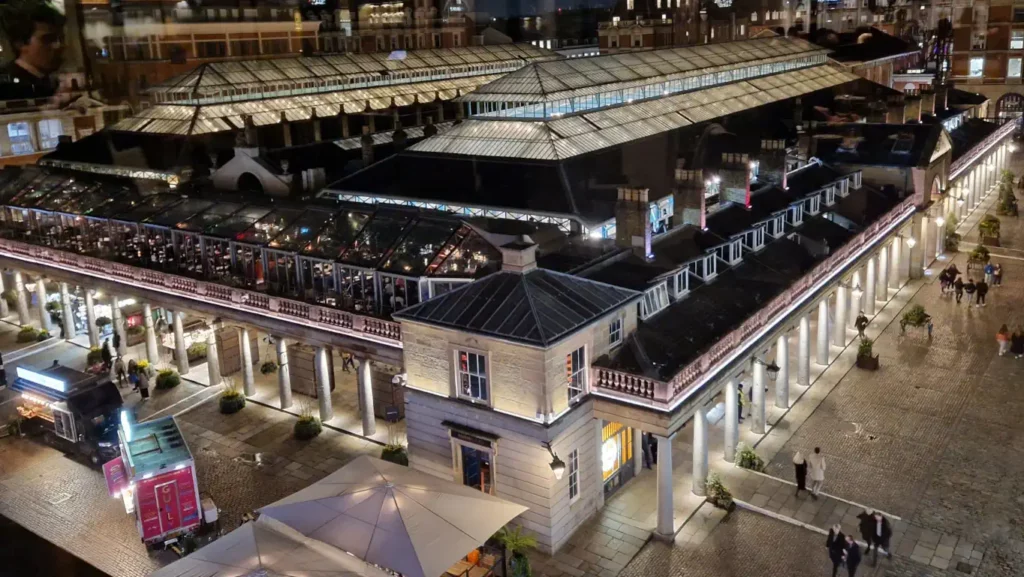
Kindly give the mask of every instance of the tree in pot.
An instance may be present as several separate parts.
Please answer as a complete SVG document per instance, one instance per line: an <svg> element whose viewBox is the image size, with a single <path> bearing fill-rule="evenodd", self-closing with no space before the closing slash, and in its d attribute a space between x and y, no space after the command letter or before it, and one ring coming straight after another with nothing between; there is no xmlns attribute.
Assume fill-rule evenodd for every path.
<svg viewBox="0 0 1024 577"><path fill-rule="evenodd" d="M734 501L731 492L725 487L717 473L712 473L708 475L705 486L707 500L714 506L728 511L734 507Z"/></svg>
<svg viewBox="0 0 1024 577"><path fill-rule="evenodd" d="M246 399L244 395L232 381L226 379L225 386L225 390L222 394L219 400L219 406L221 414L231 414L236 413L243 409L246 403Z"/></svg>
<svg viewBox="0 0 1024 577"><path fill-rule="evenodd" d="M927 325L931 321L931 317L926 312L923 306L919 304L915 304L908 309L904 314L900 321L901 333L904 332L907 326L914 327L919 327Z"/></svg>
<svg viewBox="0 0 1024 577"><path fill-rule="evenodd" d="M737 465L742 468L748 469L760 472L764 471L766 467L764 460L748 445L741 443L737 449Z"/></svg>
<svg viewBox="0 0 1024 577"><path fill-rule="evenodd" d="M873 354L873 342L871 339L861 338L858 348L856 360L856 367L868 370L877 370L879 365L878 356Z"/></svg>
<svg viewBox="0 0 1024 577"><path fill-rule="evenodd" d="M998 190L998 197L997 214L1007 216L1017 216L1018 212L1017 200L1013 190L1014 174L1007 170L1003 170Z"/></svg>
<svg viewBox="0 0 1024 577"><path fill-rule="evenodd" d="M179 385L181 381L179 374L172 369L163 369L157 373L155 388L164 390L173 388Z"/></svg>
<svg viewBox="0 0 1024 577"><path fill-rule="evenodd" d="M536 547L537 541L534 536L522 533L522 528L517 526L512 529L506 526L499 530L495 537L503 546L511 558L511 577L532 577L532 571L526 552Z"/></svg>
<svg viewBox="0 0 1024 577"><path fill-rule="evenodd" d="M322 425L319 419L313 413L312 405L308 403L302 403L300 415L294 426L293 431L294 437L299 440L309 440L318 436L322 431Z"/></svg>
<svg viewBox="0 0 1024 577"><path fill-rule="evenodd" d="M388 444L383 448L380 459L401 465L408 466L409 461L406 449L402 444Z"/></svg>
<svg viewBox="0 0 1024 577"><path fill-rule="evenodd" d="M3 298L7 303L9 307L15 307L17 304L17 293L12 289L8 289L0 293L0 298Z"/></svg>
<svg viewBox="0 0 1024 577"><path fill-rule="evenodd" d="M189 346L186 351L187 358L190 362L198 360L206 357L208 352L208 344L204 342L196 342Z"/></svg>
<svg viewBox="0 0 1024 577"><path fill-rule="evenodd" d="M981 239L981 244L988 246L1000 246L1000 222L998 218L992 215L988 214L979 223L979 232Z"/></svg>
<svg viewBox="0 0 1024 577"><path fill-rule="evenodd" d="M960 242L962 239L961 235L956 232L959 222L956 216L953 212L950 212L946 218L945 225L945 250L948 252L958 252Z"/></svg>

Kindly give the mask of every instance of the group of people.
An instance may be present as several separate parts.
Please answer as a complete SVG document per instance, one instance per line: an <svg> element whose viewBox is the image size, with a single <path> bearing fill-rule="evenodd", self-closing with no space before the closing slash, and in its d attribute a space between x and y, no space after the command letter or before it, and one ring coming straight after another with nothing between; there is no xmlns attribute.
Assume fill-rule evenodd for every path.
<svg viewBox="0 0 1024 577"><path fill-rule="evenodd" d="M826 542L826 546L829 558L833 565L833 577L838 577L840 568L846 567L849 577L855 577L856 572L863 557L869 555L874 548L874 560L876 564L879 551L883 552L886 556L891 557L890 544L892 530L890 522L881 512L866 510L858 516L860 533L866 548L863 556L859 545L852 535L845 535L840 525L836 524L830 529Z"/></svg>
<svg viewBox="0 0 1024 577"><path fill-rule="evenodd" d="M1004 356L1008 354L1012 355L1017 359L1024 357L1024 330L1018 325L1012 333L1006 324L1003 324L997 332L996 337L999 355Z"/></svg>
<svg viewBox="0 0 1024 577"><path fill-rule="evenodd" d="M113 368L118 387L123 387L126 381L132 385L132 390L139 392L142 399L149 399L149 384L150 376L148 371L140 369L136 361L131 359L126 363L120 354L114 359L111 349L109 339L105 339L102 346L101 355L104 370L109 372Z"/></svg>
<svg viewBox="0 0 1024 577"><path fill-rule="evenodd" d="M812 498L817 500L824 481L824 477L826 466L824 457L821 453L820 447L815 447L813 453L805 459L799 451L794 455L793 460L797 485L796 496L799 497L802 491L808 491ZM807 481L809 477L811 484L810 489L807 488Z"/></svg>
<svg viewBox="0 0 1024 577"><path fill-rule="evenodd" d="M940 273L939 278L942 295L953 294L957 303L961 302L966 293L968 306L972 304L978 307L986 306L986 298L990 287L999 287L1002 282L1003 272L1001 264L990 264L985 265L983 278L976 281L970 276L966 282L954 263Z"/></svg>

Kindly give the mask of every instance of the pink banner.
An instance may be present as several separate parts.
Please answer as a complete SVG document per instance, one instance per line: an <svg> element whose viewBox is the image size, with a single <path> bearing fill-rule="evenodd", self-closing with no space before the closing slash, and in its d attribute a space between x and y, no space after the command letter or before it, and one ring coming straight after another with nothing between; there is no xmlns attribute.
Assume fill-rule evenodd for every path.
<svg viewBox="0 0 1024 577"><path fill-rule="evenodd" d="M122 459L119 455L118 457L108 462L103 465L104 476L107 484L109 494L113 497L119 496L122 490L128 486L128 480L127 473Z"/></svg>

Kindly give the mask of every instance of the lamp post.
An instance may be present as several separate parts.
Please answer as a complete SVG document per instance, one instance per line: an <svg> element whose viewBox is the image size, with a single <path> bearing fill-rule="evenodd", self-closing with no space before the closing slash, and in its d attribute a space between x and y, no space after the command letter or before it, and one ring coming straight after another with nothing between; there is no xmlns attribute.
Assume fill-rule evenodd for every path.
<svg viewBox="0 0 1024 577"><path fill-rule="evenodd" d="M769 381L773 382L776 381L780 371L780 367L776 364L774 360L770 363L766 363L762 360L754 356L754 362L761 365L765 367L766 376L768 377Z"/></svg>
<svg viewBox="0 0 1024 577"><path fill-rule="evenodd" d="M564 475L566 467L565 463L555 454L549 443L545 442L543 446L547 449L552 457L552 460L549 465L556 479L557 480L561 480Z"/></svg>

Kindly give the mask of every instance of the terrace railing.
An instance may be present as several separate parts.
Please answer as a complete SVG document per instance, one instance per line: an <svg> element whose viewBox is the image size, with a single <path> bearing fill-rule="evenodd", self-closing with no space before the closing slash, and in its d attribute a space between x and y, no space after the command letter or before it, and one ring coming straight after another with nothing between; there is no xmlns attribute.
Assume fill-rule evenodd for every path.
<svg viewBox="0 0 1024 577"><path fill-rule="evenodd" d="M401 327L399 323L288 299L269 296L259 292L226 286L162 272L7 239L0 239L0 255L88 276L122 283L139 289L148 290L225 307L350 337L398 348L402 348Z"/></svg>
<svg viewBox="0 0 1024 577"><path fill-rule="evenodd" d="M848 265L852 256L863 248L880 240L894 223L906 219L916 211L914 200L911 196L834 252L782 293L769 302L737 328L727 334L684 367L668 381L597 366L591 367L591 380L595 395L619 399L665 411L673 410L678 403L696 393L706 381L703 377L724 369L732 362L731 353L755 346L764 335L759 333L763 328L780 322L791 313L790 305L799 304L820 288L821 280Z"/></svg>

